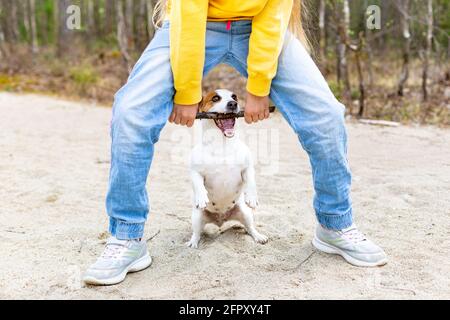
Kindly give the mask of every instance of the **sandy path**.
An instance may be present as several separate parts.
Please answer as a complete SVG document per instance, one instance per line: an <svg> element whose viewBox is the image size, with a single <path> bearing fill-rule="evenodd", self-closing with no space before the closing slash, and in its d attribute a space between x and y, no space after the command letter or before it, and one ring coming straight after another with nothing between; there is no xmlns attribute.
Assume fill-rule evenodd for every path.
<svg viewBox="0 0 450 320"><path fill-rule="evenodd" d="M349 124L350 148L349 158L354 175L353 197L357 221L360 227L385 248L391 260L384 268L366 269L351 267L338 257L315 252L310 244L314 223L309 162L290 129L278 115L258 127L263 134L269 127L279 138L279 165L277 175L264 175L264 153L259 157L258 182L261 205L257 217L259 228L270 236L271 241L266 246L256 245L240 228L231 228L223 234L211 226L199 250L187 249L184 244L190 236L190 188L186 164L179 160L189 149L190 136L187 130L169 125L163 131L149 180L152 208L145 237L157 234L150 242L154 265L142 273L130 275L124 283L110 287L84 287L79 284L80 274L102 250L107 220L103 209L109 165L109 141L108 130L110 110L41 96L0 93L0 298L269 298L450 298L450 131L426 127L379 128L358 124Z"/></svg>

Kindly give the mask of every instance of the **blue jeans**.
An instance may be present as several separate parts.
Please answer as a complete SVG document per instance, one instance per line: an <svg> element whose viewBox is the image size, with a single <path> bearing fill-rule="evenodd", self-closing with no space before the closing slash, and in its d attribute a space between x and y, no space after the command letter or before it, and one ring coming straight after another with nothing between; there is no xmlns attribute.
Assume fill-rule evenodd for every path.
<svg viewBox="0 0 450 320"><path fill-rule="evenodd" d="M112 145L111 150L111 164L109 186L106 202L107 211L110 217L110 233L120 239L134 239L142 237L145 223L149 210L149 202L145 186L153 155L155 144L173 108L174 87L169 55L169 23L165 22L159 30L134 67L127 82L115 95L111 128ZM347 139L344 121L344 106L337 101L317 67L300 42L287 32L285 43L279 59L277 74L272 83L270 97L298 136L302 146L309 156L311 165L315 192L314 207L319 223L328 228L337 230L349 227L352 223L352 209L350 197L351 176L346 156L347 148ZM232 23L231 29L227 30L225 22L207 22L204 75L219 63L225 63L237 69L242 75L247 76L247 60L251 21L238 21Z"/></svg>

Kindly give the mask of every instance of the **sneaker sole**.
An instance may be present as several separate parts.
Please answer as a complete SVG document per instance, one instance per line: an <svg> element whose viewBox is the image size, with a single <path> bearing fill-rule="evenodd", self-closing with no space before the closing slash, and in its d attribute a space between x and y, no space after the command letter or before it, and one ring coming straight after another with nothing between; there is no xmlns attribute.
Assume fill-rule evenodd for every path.
<svg viewBox="0 0 450 320"><path fill-rule="evenodd" d="M336 247L326 243L320 240L315 236L313 237L312 243L315 248L323 252L330 254L336 254L341 256L349 263L355 266L360 267L373 267L382 266L387 264L387 258L385 258L375 262L368 262L356 259L348 254L342 250Z"/></svg>
<svg viewBox="0 0 450 320"><path fill-rule="evenodd" d="M147 268L152 264L152 260L151 256L147 253L147 254L139 259L132 263L119 274L115 277L104 279L98 279L94 277L90 276L86 276L82 279L86 284L97 285L112 285L117 284L123 281L128 273L131 273L141 271Z"/></svg>

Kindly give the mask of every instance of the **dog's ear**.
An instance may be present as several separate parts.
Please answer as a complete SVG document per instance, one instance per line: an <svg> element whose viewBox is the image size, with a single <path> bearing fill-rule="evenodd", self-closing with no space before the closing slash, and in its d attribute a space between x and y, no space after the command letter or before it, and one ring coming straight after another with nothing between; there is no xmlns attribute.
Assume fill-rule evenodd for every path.
<svg viewBox="0 0 450 320"><path fill-rule="evenodd" d="M202 97L202 99L199 104L199 112L206 112L212 107L213 103L212 104L212 99L216 94L217 93L213 91L213 92L208 93L206 96Z"/></svg>
<svg viewBox="0 0 450 320"><path fill-rule="evenodd" d="M202 96L202 98L200 102L198 104L198 112L203 112L203 106L205 102L205 96Z"/></svg>

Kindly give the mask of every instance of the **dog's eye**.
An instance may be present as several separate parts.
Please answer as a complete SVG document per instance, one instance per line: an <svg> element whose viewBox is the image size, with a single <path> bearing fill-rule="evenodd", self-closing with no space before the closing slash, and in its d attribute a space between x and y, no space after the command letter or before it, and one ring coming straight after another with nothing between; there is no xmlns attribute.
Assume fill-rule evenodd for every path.
<svg viewBox="0 0 450 320"><path fill-rule="evenodd" d="M219 102L221 99L221 97L217 95L215 95L212 99L213 102Z"/></svg>
<svg viewBox="0 0 450 320"><path fill-rule="evenodd" d="M231 96L233 100L237 101L237 96L234 94Z"/></svg>

